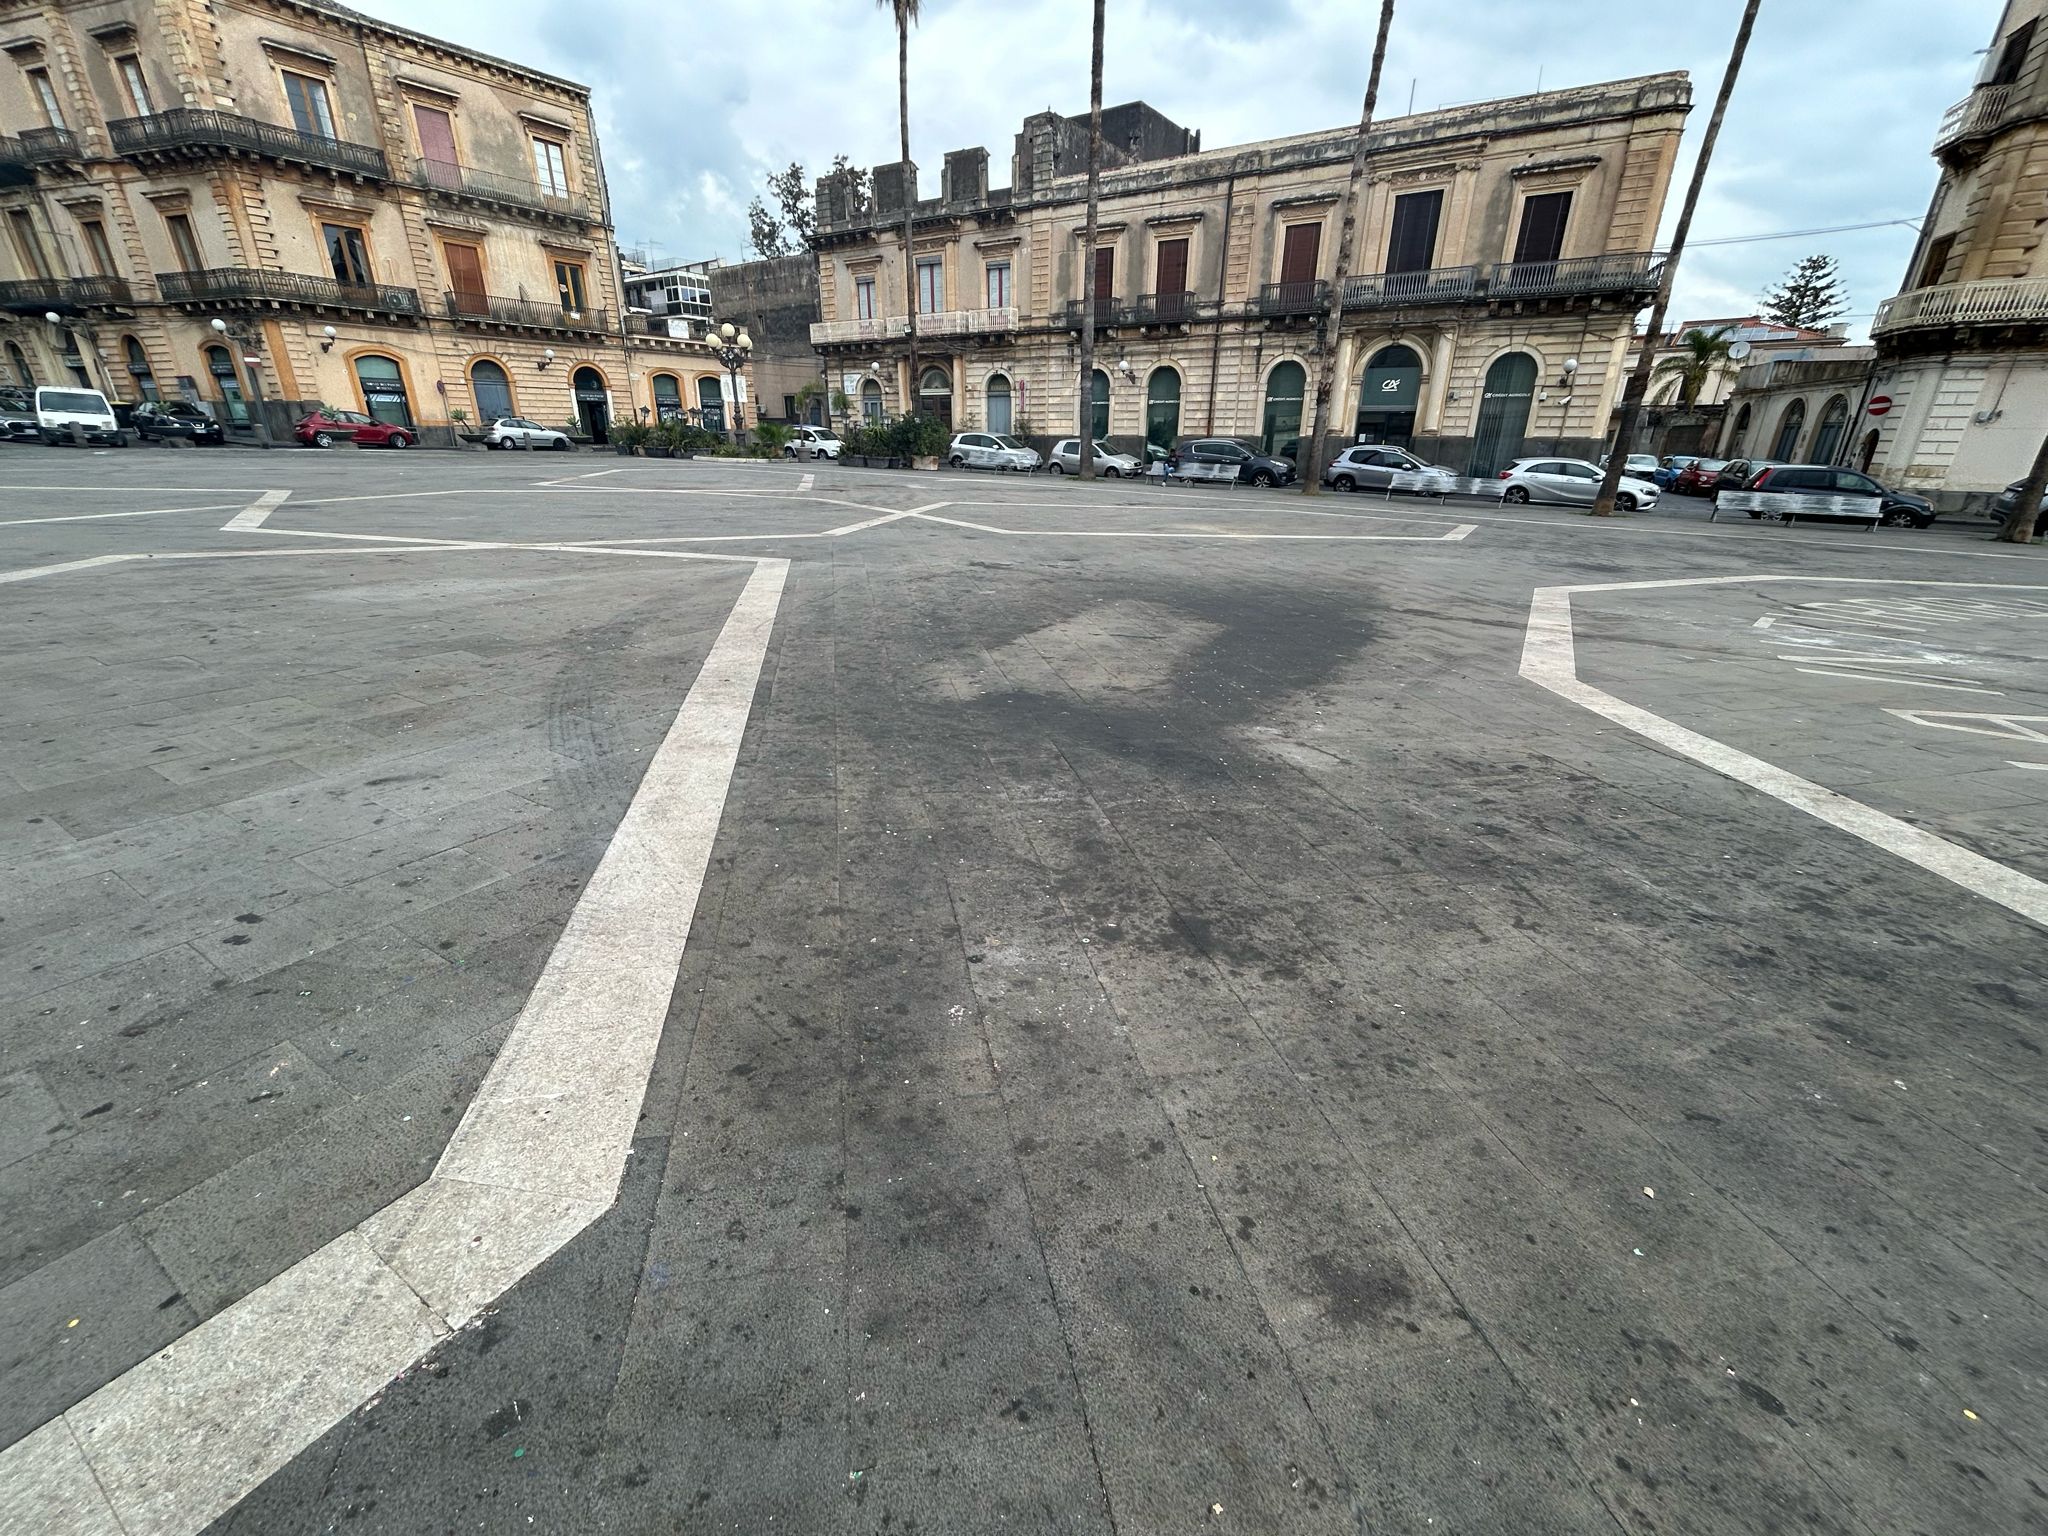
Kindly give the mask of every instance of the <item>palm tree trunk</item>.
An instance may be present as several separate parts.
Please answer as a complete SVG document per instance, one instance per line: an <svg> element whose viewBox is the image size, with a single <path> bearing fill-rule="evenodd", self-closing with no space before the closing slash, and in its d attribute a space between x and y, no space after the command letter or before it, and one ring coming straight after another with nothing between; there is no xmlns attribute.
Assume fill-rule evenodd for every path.
<svg viewBox="0 0 2048 1536"><path fill-rule="evenodd" d="M2014 510L1996 536L1997 540L2023 544L2030 542L2044 492L2048 487L2048 438L2044 438L2020 490Z"/></svg>
<svg viewBox="0 0 2048 1536"><path fill-rule="evenodd" d="M1653 305L1645 343L1625 387L1615 439L1592 511L1595 516L1611 516L1614 510L1619 480L1632 444L1652 365L1655 339L1662 336L1675 277L1709 164L1759 9L1760 0L1747 0L1677 223Z"/></svg>
<svg viewBox="0 0 2048 1536"><path fill-rule="evenodd" d="M1080 379L1078 393L1078 474L1084 479L1094 476L1092 383L1095 370L1094 343L1096 311L1096 243L1098 236L1099 190L1102 149L1102 82L1104 34L1104 0L1093 0L1093 23L1091 57L1090 122L1085 222L1080 257L1082 264L1082 294Z"/></svg>
<svg viewBox="0 0 2048 1536"><path fill-rule="evenodd" d="M1313 495L1319 493L1333 379L1341 344L1344 292L1353 261L1361 189L1366 165L1368 137L1374 113L1394 8L1395 0L1382 0L1380 19L1355 141L1341 219L1335 272L1326 330L1319 352L1311 430L1300 453L1302 494Z"/></svg>
<svg viewBox="0 0 2048 1536"><path fill-rule="evenodd" d="M909 16L900 6L897 11L899 38L899 97L900 157L903 170L904 214L904 251L908 323L908 378L906 382L907 406L913 414L919 406L918 381L918 288L914 244L915 193L909 181L910 157L907 81L907 44Z"/></svg>

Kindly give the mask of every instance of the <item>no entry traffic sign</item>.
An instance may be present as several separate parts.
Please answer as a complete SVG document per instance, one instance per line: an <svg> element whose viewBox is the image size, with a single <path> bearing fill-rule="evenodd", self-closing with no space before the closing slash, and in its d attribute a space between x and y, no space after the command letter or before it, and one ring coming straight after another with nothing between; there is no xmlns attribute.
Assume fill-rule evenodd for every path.
<svg viewBox="0 0 2048 1536"><path fill-rule="evenodd" d="M1886 395L1879 395L1872 398L1867 407L1868 414L1875 416L1882 416L1888 413L1892 407L1892 399Z"/></svg>

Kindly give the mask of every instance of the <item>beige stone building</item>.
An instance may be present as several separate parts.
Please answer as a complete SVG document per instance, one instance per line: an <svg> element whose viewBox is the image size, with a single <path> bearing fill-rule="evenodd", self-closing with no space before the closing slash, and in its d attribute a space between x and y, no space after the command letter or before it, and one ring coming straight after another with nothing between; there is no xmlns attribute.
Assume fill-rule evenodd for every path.
<svg viewBox="0 0 2048 1536"><path fill-rule="evenodd" d="M0 73L14 76L0 96L0 314L0 377L9 383L89 382L118 400L189 397L244 425L259 389L275 423L317 401L413 425L424 442L447 441L454 411L474 422L506 412L603 436L607 424L720 388L721 372L702 344L674 338L623 309L603 171L586 87L314 0L51 0L0 5Z"/></svg>
<svg viewBox="0 0 2048 1536"><path fill-rule="evenodd" d="M822 318L812 335L858 412L881 417L917 406L969 425L1047 440L1076 430L1083 260L1097 264L1097 430L1124 449L1217 433L1283 450L1301 436L1321 348L1338 349L1332 436L1396 442L1457 468L1487 474L1522 452L1597 452L1641 309L1661 273L1654 238L1691 93L1685 74L1674 72L1394 118L1377 124L1340 336L1330 336L1330 287L1354 131L1342 129L1213 150L1142 102L1107 110L1098 242L1083 252L1087 119L1038 114L1017 135L1009 188L989 188L985 149L948 153L938 197L916 202L914 261L920 312L919 377L909 377L902 207L917 192L915 167L876 167L871 206L854 207L840 178L819 181L816 249Z"/></svg>
<svg viewBox="0 0 2048 1536"><path fill-rule="evenodd" d="M2048 184L2048 0L2010 0L1987 52L1979 82L1940 122L1933 142L1941 176L1902 292L1883 303L1871 327L1878 354L1872 391L1889 408L1874 417L1865 408L1856 425L1856 459L1885 481L1930 495L1944 511L1982 506L2027 469L2048 420L2048 250L2042 245Z"/></svg>

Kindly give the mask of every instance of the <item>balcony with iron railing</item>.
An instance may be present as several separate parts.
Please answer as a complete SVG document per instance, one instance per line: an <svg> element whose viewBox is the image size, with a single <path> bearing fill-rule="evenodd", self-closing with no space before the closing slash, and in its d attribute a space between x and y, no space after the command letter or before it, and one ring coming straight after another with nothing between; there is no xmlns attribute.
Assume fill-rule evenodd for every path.
<svg viewBox="0 0 2048 1536"><path fill-rule="evenodd" d="M1094 300L1096 328L1125 327L1139 328L1184 324L1218 318L1222 311L1221 301L1201 298L1191 292L1141 294L1133 298L1102 294ZM1068 330L1079 330L1084 312L1084 300L1068 300L1064 307L1064 322Z"/></svg>
<svg viewBox="0 0 2048 1536"><path fill-rule="evenodd" d="M0 167L26 172L39 165L71 162L80 158L77 137L68 129L44 127L23 130L17 135L0 138Z"/></svg>
<svg viewBox="0 0 2048 1536"><path fill-rule="evenodd" d="M1486 297L1494 300L1524 298L1654 294L1661 279L1665 257L1656 252L1616 252L1593 256L1552 260L1492 263L1485 269L1483 281Z"/></svg>
<svg viewBox="0 0 2048 1536"><path fill-rule="evenodd" d="M432 194L453 200L478 202L571 222L586 222L590 216L589 206L574 194L546 189L528 177L502 174L452 162L422 158L412 161L412 182Z"/></svg>
<svg viewBox="0 0 2048 1536"><path fill-rule="evenodd" d="M129 285L120 278L94 276L77 278L34 278L0 282L0 309L19 314L73 313L86 308L128 306L132 301Z"/></svg>
<svg viewBox="0 0 2048 1536"><path fill-rule="evenodd" d="M1347 280L1342 300L1347 311L1420 305L1458 304L1472 301L1478 291L1482 267L1475 265L1414 271L1358 275Z"/></svg>
<svg viewBox="0 0 2048 1536"><path fill-rule="evenodd" d="M2015 83L1981 85L1946 111L1936 131L1933 147L1936 154L1962 141L1987 135L1995 130L2013 103L2016 93Z"/></svg>
<svg viewBox="0 0 2048 1536"><path fill-rule="evenodd" d="M1870 328L1874 337L1916 329L2010 325L2039 325L2048 322L2048 279L1991 279L1925 287L1904 292L1882 302Z"/></svg>
<svg viewBox="0 0 2048 1536"><path fill-rule="evenodd" d="M417 290L401 286L345 284L326 277L262 269L230 267L155 274L159 292L166 303L213 305L232 308L264 307L326 309L417 317L424 312Z"/></svg>
<svg viewBox="0 0 2048 1536"><path fill-rule="evenodd" d="M389 178L388 164L382 151L375 147L310 133L227 112L183 108L110 122L107 132L115 154L138 160L218 154L249 155L284 163L303 165L381 180Z"/></svg>
<svg viewBox="0 0 2048 1536"><path fill-rule="evenodd" d="M1329 284L1322 280L1305 281L1298 280L1262 284L1254 307L1259 315L1276 318L1310 314L1321 311L1327 304Z"/></svg>
<svg viewBox="0 0 2048 1536"><path fill-rule="evenodd" d="M583 333L604 333L610 330L609 311L593 308L566 310L560 303L490 295L474 292L449 292L444 295L446 313L451 319L470 324Z"/></svg>

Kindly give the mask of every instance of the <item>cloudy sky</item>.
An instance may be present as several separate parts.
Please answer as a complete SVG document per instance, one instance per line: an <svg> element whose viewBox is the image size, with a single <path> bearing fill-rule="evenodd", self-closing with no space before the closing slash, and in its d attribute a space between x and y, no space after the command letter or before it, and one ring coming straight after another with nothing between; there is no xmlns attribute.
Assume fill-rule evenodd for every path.
<svg viewBox="0 0 2048 1536"><path fill-rule="evenodd" d="M839 152L865 165L897 158L895 39L889 16L869 0L800 5L744 0L684 9L667 0L354 0L371 13L592 85L620 242L675 260L746 255L746 206L769 170L799 159L814 173ZM2002 7L1998 0L1765 0L1678 283L1672 320L1751 313L1760 291L1802 255L1826 251L1841 260L1859 336L1878 301L1897 289L1915 237L1908 225L1719 245L1705 241L1922 217L1936 177L1928 146L1943 109L1968 91ZM1145 99L1216 147L1355 122L1372 44L1370 0L1108 0L1104 100ZM1691 72L1697 104L1666 213L1667 235L1741 8L1734 0L1406 0L1397 11L1382 91L1382 114L1462 101L1678 68ZM986 144L994 183L1006 181L1012 137L1030 111L1087 109L1088 0L927 0L910 44L912 148L930 196L945 150Z"/></svg>

